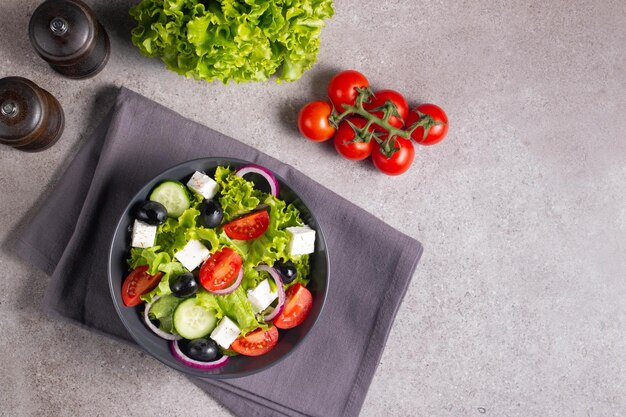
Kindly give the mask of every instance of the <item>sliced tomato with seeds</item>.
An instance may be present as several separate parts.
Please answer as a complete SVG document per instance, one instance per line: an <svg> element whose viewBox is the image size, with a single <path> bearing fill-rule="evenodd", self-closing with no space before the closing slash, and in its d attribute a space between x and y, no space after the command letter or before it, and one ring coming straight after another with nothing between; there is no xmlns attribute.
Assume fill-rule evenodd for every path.
<svg viewBox="0 0 626 417"><path fill-rule="evenodd" d="M138 267L129 273L122 285L122 299L125 306L131 307L139 305L142 301L140 296L149 292L155 288L159 283L164 273L160 272L153 275L148 274L148 265L144 265Z"/></svg>
<svg viewBox="0 0 626 417"><path fill-rule="evenodd" d="M226 247L221 250L212 254L210 258L205 261L200 270L199 277L202 286L209 292L221 290L227 288L235 282L242 267L242 258L235 250Z"/></svg>
<svg viewBox="0 0 626 417"><path fill-rule="evenodd" d="M309 290L298 282L288 288L286 292L286 299L283 311L273 322L275 326L281 329L289 329L297 326L305 320L312 307L312 296Z"/></svg>
<svg viewBox="0 0 626 417"><path fill-rule="evenodd" d="M259 328L245 335L238 338L231 344L230 348L238 353L248 356L257 356L262 355L270 351L278 342L279 334L276 327L272 326L266 332Z"/></svg>
<svg viewBox="0 0 626 417"><path fill-rule="evenodd" d="M257 238L263 234L268 228L270 219L267 211L263 210L262 211L254 212L231 221L224 226L224 230L228 237L237 240L249 240Z"/></svg>

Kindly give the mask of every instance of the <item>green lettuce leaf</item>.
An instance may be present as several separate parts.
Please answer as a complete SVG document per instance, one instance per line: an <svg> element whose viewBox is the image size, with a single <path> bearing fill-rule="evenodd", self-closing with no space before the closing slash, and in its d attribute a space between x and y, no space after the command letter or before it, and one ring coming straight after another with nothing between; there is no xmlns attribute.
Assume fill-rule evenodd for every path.
<svg viewBox="0 0 626 417"><path fill-rule="evenodd" d="M157 233L156 242L159 248L173 258L175 253L183 249L187 242L192 239L196 239L202 242L207 248L216 250L218 243L218 237L214 229L210 229L200 226L196 226L197 222L197 217L201 214L197 207L202 201L196 201L195 205L184 211L178 219L169 218L158 228Z"/></svg>
<svg viewBox="0 0 626 417"><path fill-rule="evenodd" d="M254 209L266 198L267 194L255 188L253 183L235 175L236 171L227 167L219 167L216 169L215 180L220 186L220 196L219 201L224 213L224 220L228 221L238 216L249 212Z"/></svg>
<svg viewBox="0 0 626 417"><path fill-rule="evenodd" d="M141 299L148 303L153 301L154 297L159 296L160 297L171 294L171 290L169 284L170 279L174 278L188 271L178 262L174 261L160 264L158 267L158 271L163 272L163 276L157 286L151 291L145 294L141 295Z"/></svg>
<svg viewBox="0 0 626 417"><path fill-rule="evenodd" d="M224 316L224 312L221 307L217 300L218 296L211 293L201 288L196 294L196 303L201 306L208 310L212 311L216 314L216 318L219 320Z"/></svg>
<svg viewBox="0 0 626 417"><path fill-rule="evenodd" d="M159 321L159 328L164 331L169 333L176 334L173 323L173 315L176 308L182 300L172 295L166 295L157 300L152 306L149 312L150 319Z"/></svg>
<svg viewBox="0 0 626 417"><path fill-rule="evenodd" d="M244 274L241 285L243 289L247 291L247 290L255 288L260 282L269 277L269 274L263 271L256 271L253 266L244 266Z"/></svg>
<svg viewBox="0 0 626 417"><path fill-rule="evenodd" d="M297 276L295 280L285 286L287 288L294 284L299 283L305 286L308 285L309 279L307 278L309 274L310 270L309 255L301 255L299 256L294 256L289 259L292 263L293 262L297 270Z"/></svg>
<svg viewBox="0 0 626 417"><path fill-rule="evenodd" d="M225 295L216 295L203 290L196 293L196 300L197 304L205 308L216 312L216 316L219 320L225 315L234 321L238 326L243 334L250 332L260 327L264 329L268 328L267 324L258 322L247 298L245 290L240 286L232 293Z"/></svg>
<svg viewBox="0 0 626 417"><path fill-rule="evenodd" d="M236 290L229 294L220 296L215 296L218 304L224 313L226 315L238 324L238 326L243 334L250 332L260 327L265 330L268 328L268 324L258 322L247 298L246 293L240 285Z"/></svg>
<svg viewBox="0 0 626 417"><path fill-rule="evenodd" d="M333 17L333 0L210 0L144 0L130 9L130 15L138 22L131 35L132 41L145 56L160 57L168 69L185 76L210 81L219 80L223 82L264 81L280 70L276 82L297 80L315 62L319 49L321 31L325 24L323 20Z"/></svg>
<svg viewBox="0 0 626 417"><path fill-rule="evenodd" d="M166 253L160 251L160 246L155 246L148 248L131 248L130 253L130 257L127 261L132 270L143 265L149 265L148 272L151 275L156 274L160 265L171 261L171 257Z"/></svg>

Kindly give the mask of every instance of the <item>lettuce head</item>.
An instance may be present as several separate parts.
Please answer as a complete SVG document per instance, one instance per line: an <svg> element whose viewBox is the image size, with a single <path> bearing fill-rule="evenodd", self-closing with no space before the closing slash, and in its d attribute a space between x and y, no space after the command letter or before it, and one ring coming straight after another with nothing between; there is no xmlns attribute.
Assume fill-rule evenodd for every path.
<svg viewBox="0 0 626 417"><path fill-rule="evenodd" d="M315 61L319 48L321 31L325 24L324 19L333 17L333 0L142 0L129 11L138 24L132 31L132 41L145 56L160 57L168 69L185 76L210 81L219 80L223 82L264 81L279 70L277 82L297 80Z"/></svg>

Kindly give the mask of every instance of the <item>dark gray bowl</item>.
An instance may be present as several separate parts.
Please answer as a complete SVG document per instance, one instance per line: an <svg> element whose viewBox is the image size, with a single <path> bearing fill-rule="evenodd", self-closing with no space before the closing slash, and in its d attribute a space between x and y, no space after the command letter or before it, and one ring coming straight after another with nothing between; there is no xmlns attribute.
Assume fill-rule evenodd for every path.
<svg viewBox="0 0 626 417"><path fill-rule="evenodd" d="M147 183L130 201L116 227L111 246L108 265L109 286L115 307L121 320L133 338L148 352L165 364L184 373L198 377L215 378L229 378L246 376L262 370L286 358L308 334L319 317L327 295L329 264L325 240L321 229L313 214L295 190L291 189L282 178L276 176L280 186L279 198L292 203L301 211L303 220L316 231L315 253L311 255L311 267L309 289L313 296L313 304L311 312L302 324L290 330L281 330L278 345L265 355L254 357L239 356L231 358L226 365L216 370L204 371L185 366L172 356L169 349L168 341L163 340L147 328L141 317L141 306L131 308L124 306L121 297L122 282L128 273L127 259L130 247L129 229L133 221L131 213L132 207L139 202L145 200L156 184L163 180L172 179L185 183L196 170L212 175L218 165L229 165L235 168L248 164L246 161L228 158L203 158L185 162L168 169Z"/></svg>

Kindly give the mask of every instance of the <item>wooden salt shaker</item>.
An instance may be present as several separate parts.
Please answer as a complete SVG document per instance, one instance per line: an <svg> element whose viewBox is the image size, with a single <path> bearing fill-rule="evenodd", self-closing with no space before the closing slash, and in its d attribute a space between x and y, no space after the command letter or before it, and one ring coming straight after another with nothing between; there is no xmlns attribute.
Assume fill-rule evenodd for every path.
<svg viewBox="0 0 626 417"><path fill-rule="evenodd" d="M64 113L59 103L52 95L29 80L21 77L7 77L0 79L0 143L8 145L20 150L30 152L40 151L48 148L54 144L62 134L64 126Z"/></svg>
<svg viewBox="0 0 626 417"><path fill-rule="evenodd" d="M43 3L34 11L29 24L29 35L31 43L36 51L52 68L63 76L75 79L88 78L94 76L102 70L107 63L110 53L110 43L107 33L88 6L80 0L48 0Z"/></svg>

